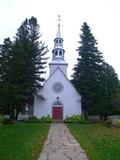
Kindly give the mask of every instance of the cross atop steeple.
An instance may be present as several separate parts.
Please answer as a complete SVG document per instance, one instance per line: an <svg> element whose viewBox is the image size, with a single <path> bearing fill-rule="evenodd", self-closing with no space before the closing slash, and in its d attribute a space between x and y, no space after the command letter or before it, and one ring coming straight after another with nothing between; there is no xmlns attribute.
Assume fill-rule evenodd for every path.
<svg viewBox="0 0 120 160"><path fill-rule="evenodd" d="M62 19L60 19L60 15L58 15L58 20L57 18L58 24L59 27L60 25L60 21L62 21Z"/></svg>
<svg viewBox="0 0 120 160"><path fill-rule="evenodd" d="M56 38L61 38L60 26L60 22L62 19L61 20L60 15L58 15L58 20L57 18L58 24L58 28Z"/></svg>

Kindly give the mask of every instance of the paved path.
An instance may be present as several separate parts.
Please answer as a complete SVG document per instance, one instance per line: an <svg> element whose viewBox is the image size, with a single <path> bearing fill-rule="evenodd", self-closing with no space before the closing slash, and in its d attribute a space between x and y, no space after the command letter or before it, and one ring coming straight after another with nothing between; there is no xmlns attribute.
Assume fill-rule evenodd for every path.
<svg viewBox="0 0 120 160"><path fill-rule="evenodd" d="M44 145L43 150L41 153L39 158L37 159L40 160L88 160L87 155L86 157L85 153L77 142L71 134L68 129L65 125L66 124L58 123L52 123L49 131L47 139Z"/></svg>

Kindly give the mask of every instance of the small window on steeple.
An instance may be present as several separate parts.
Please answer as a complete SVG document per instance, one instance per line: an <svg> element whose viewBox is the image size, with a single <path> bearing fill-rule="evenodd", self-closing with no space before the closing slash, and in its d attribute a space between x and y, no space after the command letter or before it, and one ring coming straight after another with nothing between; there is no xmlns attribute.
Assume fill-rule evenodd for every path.
<svg viewBox="0 0 120 160"><path fill-rule="evenodd" d="M59 53L60 57L62 55L62 51L60 49Z"/></svg>
<svg viewBox="0 0 120 160"><path fill-rule="evenodd" d="M55 53L56 57L58 53L56 50Z"/></svg>
<svg viewBox="0 0 120 160"><path fill-rule="evenodd" d="M60 45L61 44L61 40L59 40Z"/></svg>
<svg viewBox="0 0 120 160"><path fill-rule="evenodd" d="M58 44L58 38L56 41L56 44Z"/></svg>
<svg viewBox="0 0 120 160"><path fill-rule="evenodd" d="M55 51L55 56L59 55L58 54L58 51Z"/></svg>

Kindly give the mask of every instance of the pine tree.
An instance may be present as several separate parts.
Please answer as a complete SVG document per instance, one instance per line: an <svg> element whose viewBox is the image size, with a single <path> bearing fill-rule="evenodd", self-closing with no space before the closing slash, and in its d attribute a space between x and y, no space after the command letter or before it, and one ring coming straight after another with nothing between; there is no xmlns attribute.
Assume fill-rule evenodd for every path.
<svg viewBox="0 0 120 160"><path fill-rule="evenodd" d="M11 59L13 58L12 54L13 44L11 40L9 39L11 38L6 38L4 41L3 45L1 45L0 60L0 76L1 74L0 81L0 108L1 112L7 114L11 114L11 113L13 109L12 109L14 105L13 102L14 104L14 97L12 84L13 86L12 79L15 78L11 76L11 64L13 60Z"/></svg>
<svg viewBox="0 0 120 160"><path fill-rule="evenodd" d="M84 24L83 22L82 30L81 28L82 33L80 36L81 41L79 41L79 45L80 45L77 50L79 56L77 59L77 63L74 67L74 72L72 76L72 82L75 86L77 90L82 96L82 104L84 112L88 112L95 102L99 91L100 81L101 74L102 70L103 58L101 52L100 53L97 47L97 42L94 37L89 26L88 26L86 22Z"/></svg>
<svg viewBox="0 0 120 160"><path fill-rule="evenodd" d="M38 40L40 37L41 36L39 32L39 26L37 23L37 19L33 17L32 18L28 20L28 19L25 20L18 30L17 34L16 35L16 48L19 49L20 55L22 52L22 56L24 56L24 58L26 65L25 64L26 71L25 75L29 76L29 78L27 77L24 78L27 79L28 83L27 81L28 85L30 82L30 86L34 87L33 88L33 93L35 92L36 94L37 89L40 87L44 80L43 76L41 76L45 73L44 69L46 62L47 58L45 56L47 52L47 48L43 42L41 41L39 42Z"/></svg>
<svg viewBox="0 0 120 160"><path fill-rule="evenodd" d="M48 52L47 47L44 42L40 41L39 40L41 36L39 29L40 28L37 22L37 19L33 17L29 18L31 19L26 19L22 24L18 30L16 34L16 36L14 42L13 42L11 59L8 64L10 69L6 76L9 77L7 83L9 83L10 88L12 97L11 102L12 107L11 116L13 118L17 117L18 113L25 107L25 105L32 96L37 93L38 89L40 89L44 80L43 74L45 73L45 65L47 61L46 53ZM9 91L5 93L9 93ZM41 94L41 98L43 98L42 96ZM13 114L16 113L16 115Z"/></svg>

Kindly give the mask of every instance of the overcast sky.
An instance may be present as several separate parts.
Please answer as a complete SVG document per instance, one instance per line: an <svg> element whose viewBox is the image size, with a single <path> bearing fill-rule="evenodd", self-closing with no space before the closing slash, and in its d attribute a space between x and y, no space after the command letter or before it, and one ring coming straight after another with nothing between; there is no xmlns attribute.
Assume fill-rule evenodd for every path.
<svg viewBox="0 0 120 160"><path fill-rule="evenodd" d="M20 25L26 18L30 18L32 16L36 17L41 28L40 29L41 33L43 34L41 38L48 46L49 51L48 56L52 57L51 51L53 48L53 41L56 35L57 29L57 17L59 13L62 19L61 24L61 33L64 40L65 58L69 65L68 70L68 78L72 74L72 70L73 66L76 62L76 58L78 57L76 50L79 45L78 43L80 31L82 24L86 21L91 28L91 31L98 42L98 48L103 54L103 56L106 62L113 66L120 79L120 0L0 0L0 43L3 43L4 38L10 37L12 39Z"/></svg>

